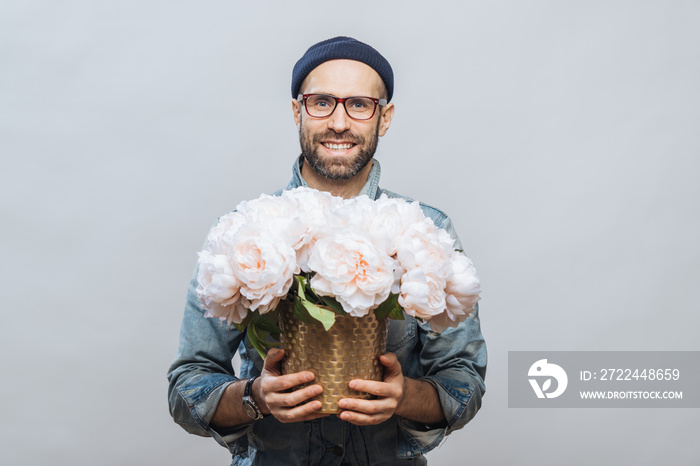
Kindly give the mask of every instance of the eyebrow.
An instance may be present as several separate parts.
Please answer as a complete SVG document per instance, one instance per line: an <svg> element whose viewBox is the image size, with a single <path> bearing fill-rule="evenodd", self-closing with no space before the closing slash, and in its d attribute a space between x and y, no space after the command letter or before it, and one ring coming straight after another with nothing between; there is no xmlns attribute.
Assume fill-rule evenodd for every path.
<svg viewBox="0 0 700 466"><path fill-rule="evenodd" d="M312 94L323 95L327 95L332 97L337 98L345 99L355 97L366 97L374 99L381 99L384 97L378 97L376 98L369 95L350 95L346 97L340 97L334 94L325 92L313 92L309 93L302 93L310 95Z"/></svg>

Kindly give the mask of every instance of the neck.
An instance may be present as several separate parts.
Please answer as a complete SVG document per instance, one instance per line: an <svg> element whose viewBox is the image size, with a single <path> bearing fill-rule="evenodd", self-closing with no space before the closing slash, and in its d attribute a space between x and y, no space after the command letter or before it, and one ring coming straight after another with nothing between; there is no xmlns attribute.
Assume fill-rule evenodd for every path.
<svg viewBox="0 0 700 466"><path fill-rule="evenodd" d="M359 173L349 180L336 180L325 178L310 167L308 163L303 163L301 169L301 174L309 187L322 191L328 192L332 195L347 199L357 196L367 182L373 163L371 160Z"/></svg>

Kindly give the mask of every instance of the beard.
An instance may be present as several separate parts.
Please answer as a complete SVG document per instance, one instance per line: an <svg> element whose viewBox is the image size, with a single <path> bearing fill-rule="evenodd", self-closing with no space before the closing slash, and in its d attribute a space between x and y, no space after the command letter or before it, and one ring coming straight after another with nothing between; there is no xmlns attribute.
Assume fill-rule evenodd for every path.
<svg viewBox="0 0 700 466"><path fill-rule="evenodd" d="M303 157L313 170L325 178L332 180L349 180L356 176L373 158L378 142L378 124L373 134L368 138L357 135L349 131L338 133L330 130L323 133L318 133L312 136L303 130L303 125L300 131L300 143ZM359 149L359 154L352 159L336 157L328 157L320 154L318 146L321 140L335 140L340 139L344 141L354 143Z"/></svg>

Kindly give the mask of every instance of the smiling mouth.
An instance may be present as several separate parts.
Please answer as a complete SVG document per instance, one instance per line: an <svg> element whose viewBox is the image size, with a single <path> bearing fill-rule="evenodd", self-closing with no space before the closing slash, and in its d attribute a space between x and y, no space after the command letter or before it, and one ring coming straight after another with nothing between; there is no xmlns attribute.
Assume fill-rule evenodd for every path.
<svg viewBox="0 0 700 466"><path fill-rule="evenodd" d="M332 151L345 151L350 149L356 145L357 144L351 143L342 143L338 144L336 143L332 143L322 142L322 145L328 149Z"/></svg>

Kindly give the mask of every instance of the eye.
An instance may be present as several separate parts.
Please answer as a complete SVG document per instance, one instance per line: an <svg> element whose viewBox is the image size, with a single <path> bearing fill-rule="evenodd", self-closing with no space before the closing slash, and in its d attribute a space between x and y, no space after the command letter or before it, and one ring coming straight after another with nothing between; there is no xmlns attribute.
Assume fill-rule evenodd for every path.
<svg viewBox="0 0 700 466"><path fill-rule="evenodd" d="M327 96L320 96L319 95L310 97L307 101L307 105L320 109L324 109L329 108L334 106L333 99Z"/></svg>
<svg viewBox="0 0 700 466"><path fill-rule="evenodd" d="M369 101L366 99L353 99L348 102L348 103L351 108L358 110L364 110L372 107L373 102Z"/></svg>

